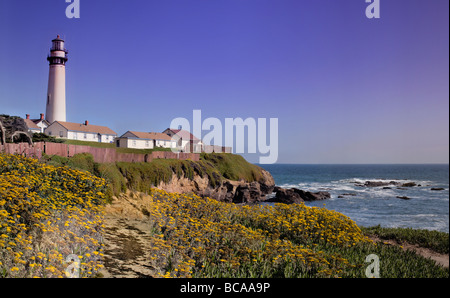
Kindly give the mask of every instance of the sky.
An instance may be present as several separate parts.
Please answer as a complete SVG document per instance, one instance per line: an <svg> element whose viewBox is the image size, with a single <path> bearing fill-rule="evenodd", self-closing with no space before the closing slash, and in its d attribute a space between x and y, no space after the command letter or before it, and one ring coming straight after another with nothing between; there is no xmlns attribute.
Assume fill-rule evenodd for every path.
<svg viewBox="0 0 450 298"><path fill-rule="evenodd" d="M380 19L366 18L366 9L369 4L360 0L80 0L80 18L66 18L66 0L0 0L0 113L38 118L45 110L49 66L46 60L53 39L59 34L65 41L69 54L66 69L67 121L108 126L120 135L129 130L163 132L177 116L192 119L193 110L201 110L202 118L215 117L222 121L226 118L278 118L278 163L449 163L449 0L380 0ZM250 162L257 162L259 154L243 154Z"/></svg>

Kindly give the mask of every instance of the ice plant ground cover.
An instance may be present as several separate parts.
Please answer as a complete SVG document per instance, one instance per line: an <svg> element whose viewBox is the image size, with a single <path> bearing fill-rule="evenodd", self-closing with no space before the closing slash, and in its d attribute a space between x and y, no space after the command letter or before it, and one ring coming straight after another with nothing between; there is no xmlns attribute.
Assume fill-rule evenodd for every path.
<svg viewBox="0 0 450 298"><path fill-rule="evenodd" d="M71 263L65 262L68 255L73 254L77 256L80 262L77 266L80 277L94 276L101 266L102 246L101 240L104 203L104 191L107 185L106 181L88 173L64 167L56 167L40 163L36 160L14 155L8 155L0 154L0 277L65 277L67 269Z"/></svg>

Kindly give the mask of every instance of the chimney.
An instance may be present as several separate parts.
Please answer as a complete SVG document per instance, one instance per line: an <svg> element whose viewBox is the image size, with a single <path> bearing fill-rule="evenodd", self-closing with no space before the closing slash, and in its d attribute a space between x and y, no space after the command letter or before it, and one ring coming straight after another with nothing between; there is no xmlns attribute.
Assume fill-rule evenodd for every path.
<svg viewBox="0 0 450 298"><path fill-rule="evenodd" d="M30 119L30 114L26 114L26 119Z"/></svg>
<svg viewBox="0 0 450 298"><path fill-rule="evenodd" d="M89 123L88 119L87 121L86 119L84 124L87 126Z"/></svg>
<svg viewBox="0 0 450 298"><path fill-rule="evenodd" d="M41 113L40 116L40 120L44 120L44 113Z"/></svg>

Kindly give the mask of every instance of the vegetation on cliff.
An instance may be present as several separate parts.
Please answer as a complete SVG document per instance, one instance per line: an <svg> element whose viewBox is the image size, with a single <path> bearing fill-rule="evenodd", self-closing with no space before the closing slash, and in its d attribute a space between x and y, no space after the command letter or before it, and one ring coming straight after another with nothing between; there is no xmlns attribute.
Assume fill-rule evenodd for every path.
<svg viewBox="0 0 450 298"><path fill-rule="evenodd" d="M262 177L261 168L248 162L240 155L228 154L206 154L202 153L199 161L167 159L155 159L148 163L135 163L121 162L100 164L95 162L90 154L82 153L69 158L57 156L45 156L44 159L47 163L54 165L66 165L74 168L88 171L93 174L106 179L109 183L108 196L117 195L128 189L147 193L154 187L158 186L161 182L168 183L172 178L174 173L178 178L183 177L193 180L194 176L207 177L211 187L215 187L219 185L223 179L228 179L236 181L241 180L248 182L259 181Z"/></svg>

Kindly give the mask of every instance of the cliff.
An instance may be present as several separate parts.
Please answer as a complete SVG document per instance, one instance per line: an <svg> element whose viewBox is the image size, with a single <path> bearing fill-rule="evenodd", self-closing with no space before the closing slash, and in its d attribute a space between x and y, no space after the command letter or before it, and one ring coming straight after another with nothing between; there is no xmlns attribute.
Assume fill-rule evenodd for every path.
<svg viewBox="0 0 450 298"><path fill-rule="evenodd" d="M195 174L192 179L183 176L179 177L174 173L169 182L160 182L156 188L169 192L186 193L193 193L202 197L209 197L222 202L245 203L253 203L265 200L265 196L273 191L274 186L275 186L273 178L270 173L262 169L260 169L261 178L255 181L247 181L242 179L238 181L222 178L219 183L214 186L211 185L211 182L208 176L204 177Z"/></svg>
<svg viewBox="0 0 450 298"><path fill-rule="evenodd" d="M248 163L245 159L238 155L228 154L202 154L199 161L168 161L161 160L157 162L159 167L153 165L154 169L158 168L160 171L162 165L166 163L166 171L169 166L172 173L169 179L167 179L167 172L164 176L166 179L162 179L158 182L154 180L153 186L168 192L187 193L192 193L204 197L209 197L223 202L244 203L252 203L264 200L266 195L272 193L275 185L274 179L269 172L255 165ZM133 188L133 178L128 177L128 182L132 182L127 189L138 190ZM122 169L121 173L127 172Z"/></svg>
<svg viewBox="0 0 450 298"><path fill-rule="evenodd" d="M109 181L109 197L117 196L130 190L149 194L151 188L158 188L168 192L193 193L203 197L207 196L219 201L239 203L252 203L264 200L266 195L272 193L275 183L271 174L260 167L247 162L242 156L238 155L222 153L201 153L199 161L170 159L156 159L146 163L117 162L113 163L96 163L90 154L82 153L69 158L57 156L46 156L46 162L50 164L65 165L75 168L88 171Z"/></svg>

